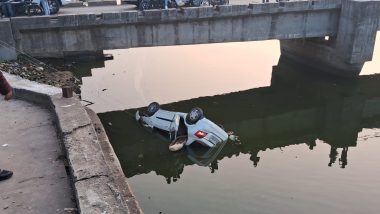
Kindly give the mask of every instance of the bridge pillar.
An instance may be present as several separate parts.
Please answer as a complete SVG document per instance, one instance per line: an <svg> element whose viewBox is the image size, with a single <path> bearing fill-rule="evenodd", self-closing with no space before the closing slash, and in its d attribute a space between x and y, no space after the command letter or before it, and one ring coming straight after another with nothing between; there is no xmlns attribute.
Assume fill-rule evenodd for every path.
<svg viewBox="0 0 380 214"><path fill-rule="evenodd" d="M280 40L281 53L284 57L308 66L317 70L332 73L340 76L353 77L358 76L365 62L372 60L377 30L379 26L379 22L380 0L342 0L342 6L337 35L326 35L330 38L316 38L306 39Z"/></svg>
<svg viewBox="0 0 380 214"><path fill-rule="evenodd" d="M13 37L11 26L9 19L3 18L5 19L0 19L0 27L1 31L0 36L0 61L16 59L18 57L14 48L15 44Z"/></svg>

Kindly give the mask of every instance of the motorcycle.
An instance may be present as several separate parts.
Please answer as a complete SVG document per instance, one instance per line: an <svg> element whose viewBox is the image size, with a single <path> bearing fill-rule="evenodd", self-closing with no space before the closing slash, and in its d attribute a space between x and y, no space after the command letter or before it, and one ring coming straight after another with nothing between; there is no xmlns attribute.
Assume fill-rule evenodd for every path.
<svg viewBox="0 0 380 214"><path fill-rule="evenodd" d="M11 4L14 10L14 15L17 16L26 16L24 15L33 16L37 16L44 15L44 10L41 1L35 0L10 0L6 1L2 1L0 7L0 12L2 7L7 4ZM61 0L47 0L49 9L50 9L50 14L55 14L59 11L61 4ZM0 13L0 18L4 14Z"/></svg>
<svg viewBox="0 0 380 214"><path fill-rule="evenodd" d="M220 5L224 5L229 4L229 0L168 0L168 8L189 7L211 6ZM138 6L139 10L160 9L165 8L165 0L141 0L138 2Z"/></svg>
<svg viewBox="0 0 380 214"><path fill-rule="evenodd" d="M11 0L6 3L12 4L14 9L14 15L17 16L26 16L24 15L31 16L36 16L43 15L43 8L37 3L36 3L32 0L19 0L21 1L15 0Z"/></svg>

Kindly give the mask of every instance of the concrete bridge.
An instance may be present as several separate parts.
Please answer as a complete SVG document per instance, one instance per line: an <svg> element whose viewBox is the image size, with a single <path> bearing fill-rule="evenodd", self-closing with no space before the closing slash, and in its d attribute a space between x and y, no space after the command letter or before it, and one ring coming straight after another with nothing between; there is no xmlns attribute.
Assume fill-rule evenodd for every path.
<svg viewBox="0 0 380 214"><path fill-rule="evenodd" d="M277 39L281 41L281 52L289 58L308 65L344 76L355 76L359 74L364 63L372 59L376 33L379 28L380 0L310 0L308 1L292 1L288 2L210 7L171 9L167 10L129 11L113 13L69 15L64 15L40 17L23 17L0 20L1 35L0 58L7 59L16 57L16 52L3 46L15 47L19 50L35 57L54 57L59 58L83 54L98 54L107 49L196 44L266 40Z"/></svg>

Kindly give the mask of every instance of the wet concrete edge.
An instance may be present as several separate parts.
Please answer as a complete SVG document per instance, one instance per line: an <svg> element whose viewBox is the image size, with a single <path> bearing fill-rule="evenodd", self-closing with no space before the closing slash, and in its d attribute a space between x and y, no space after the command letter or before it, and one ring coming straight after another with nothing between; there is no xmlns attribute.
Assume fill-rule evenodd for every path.
<svg viewBox="0 0 380 214"><path fill-rule="evenodd" d="M29 90L24 87L20 87L13 85L15 93L15 98L27 101L48 109L52 112L55 118L57 130L69 163L71 180L74 188L78 209L80 213L125 213L138 214L143 213L129 186L126 178L122 170L118 159L110 143L100 120L93 111L84 108L77 97L69 98L62 98L61 94L52 95L46 94L42 91L34 90ZM41 84L30 81L28 84Z"/></svg>
<svg viewBox="0 0 380 214"><path fill-rule="evenodd" d="M129 208L131 213L143 213L128 183L116 154L115 153L104 128L102 123L101 123L100 119L94 111L86 107L86 110L91 119L98 137L105 159L111 170L111 176L119 188L121 195L126 199L126 203Z"/></svg>

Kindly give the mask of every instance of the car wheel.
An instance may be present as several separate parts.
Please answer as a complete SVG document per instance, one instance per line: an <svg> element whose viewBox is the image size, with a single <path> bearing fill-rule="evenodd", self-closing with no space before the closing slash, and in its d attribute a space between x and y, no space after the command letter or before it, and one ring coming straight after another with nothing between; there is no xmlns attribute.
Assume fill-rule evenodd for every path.
<svg viewBox="0 0 380 214"><path fill-rule="evenodd" d="M204 117L202 108L196 107L192 109L191 110L186 116L186 121L187 123L192 125L193 124L197 123L198 121Z"/></svg>
<svg viewBox="0 0 380 214"><path fill-rule="evenodd" d="M200 7L205 6L211 6L210 0L201 0L200 3L199 7L200 5Z"/></svg>
<svg viewBox="0 0 380 214"><path fill-rule="evenodd" d="M48 4L50 9L50 14L52 15L58 13L58 12L60 8L60 4L58 0L48 0Z"/></svg>
<svg viewBox="0 0 380 214"><path fill-rule="evenodd" d="M141 11L146 10L153 9L154 7L154 5L152 1L150 0L142 0L139 5L139 8Z"/></svg>
<svg viewBox="0 0 380 214"><path fill-rule="evenodd" d="M175 0L173 1L169 1L169 8L178 8L178 6Z"/></svg>
<svg viewBox="0 0 380 214"><path fill-rule="evenodd" d="M153 102L149 104L147 108L147 111L146 112L148 116L152 116L153 115L159 110L160 106L157 102Z"/></svg>

